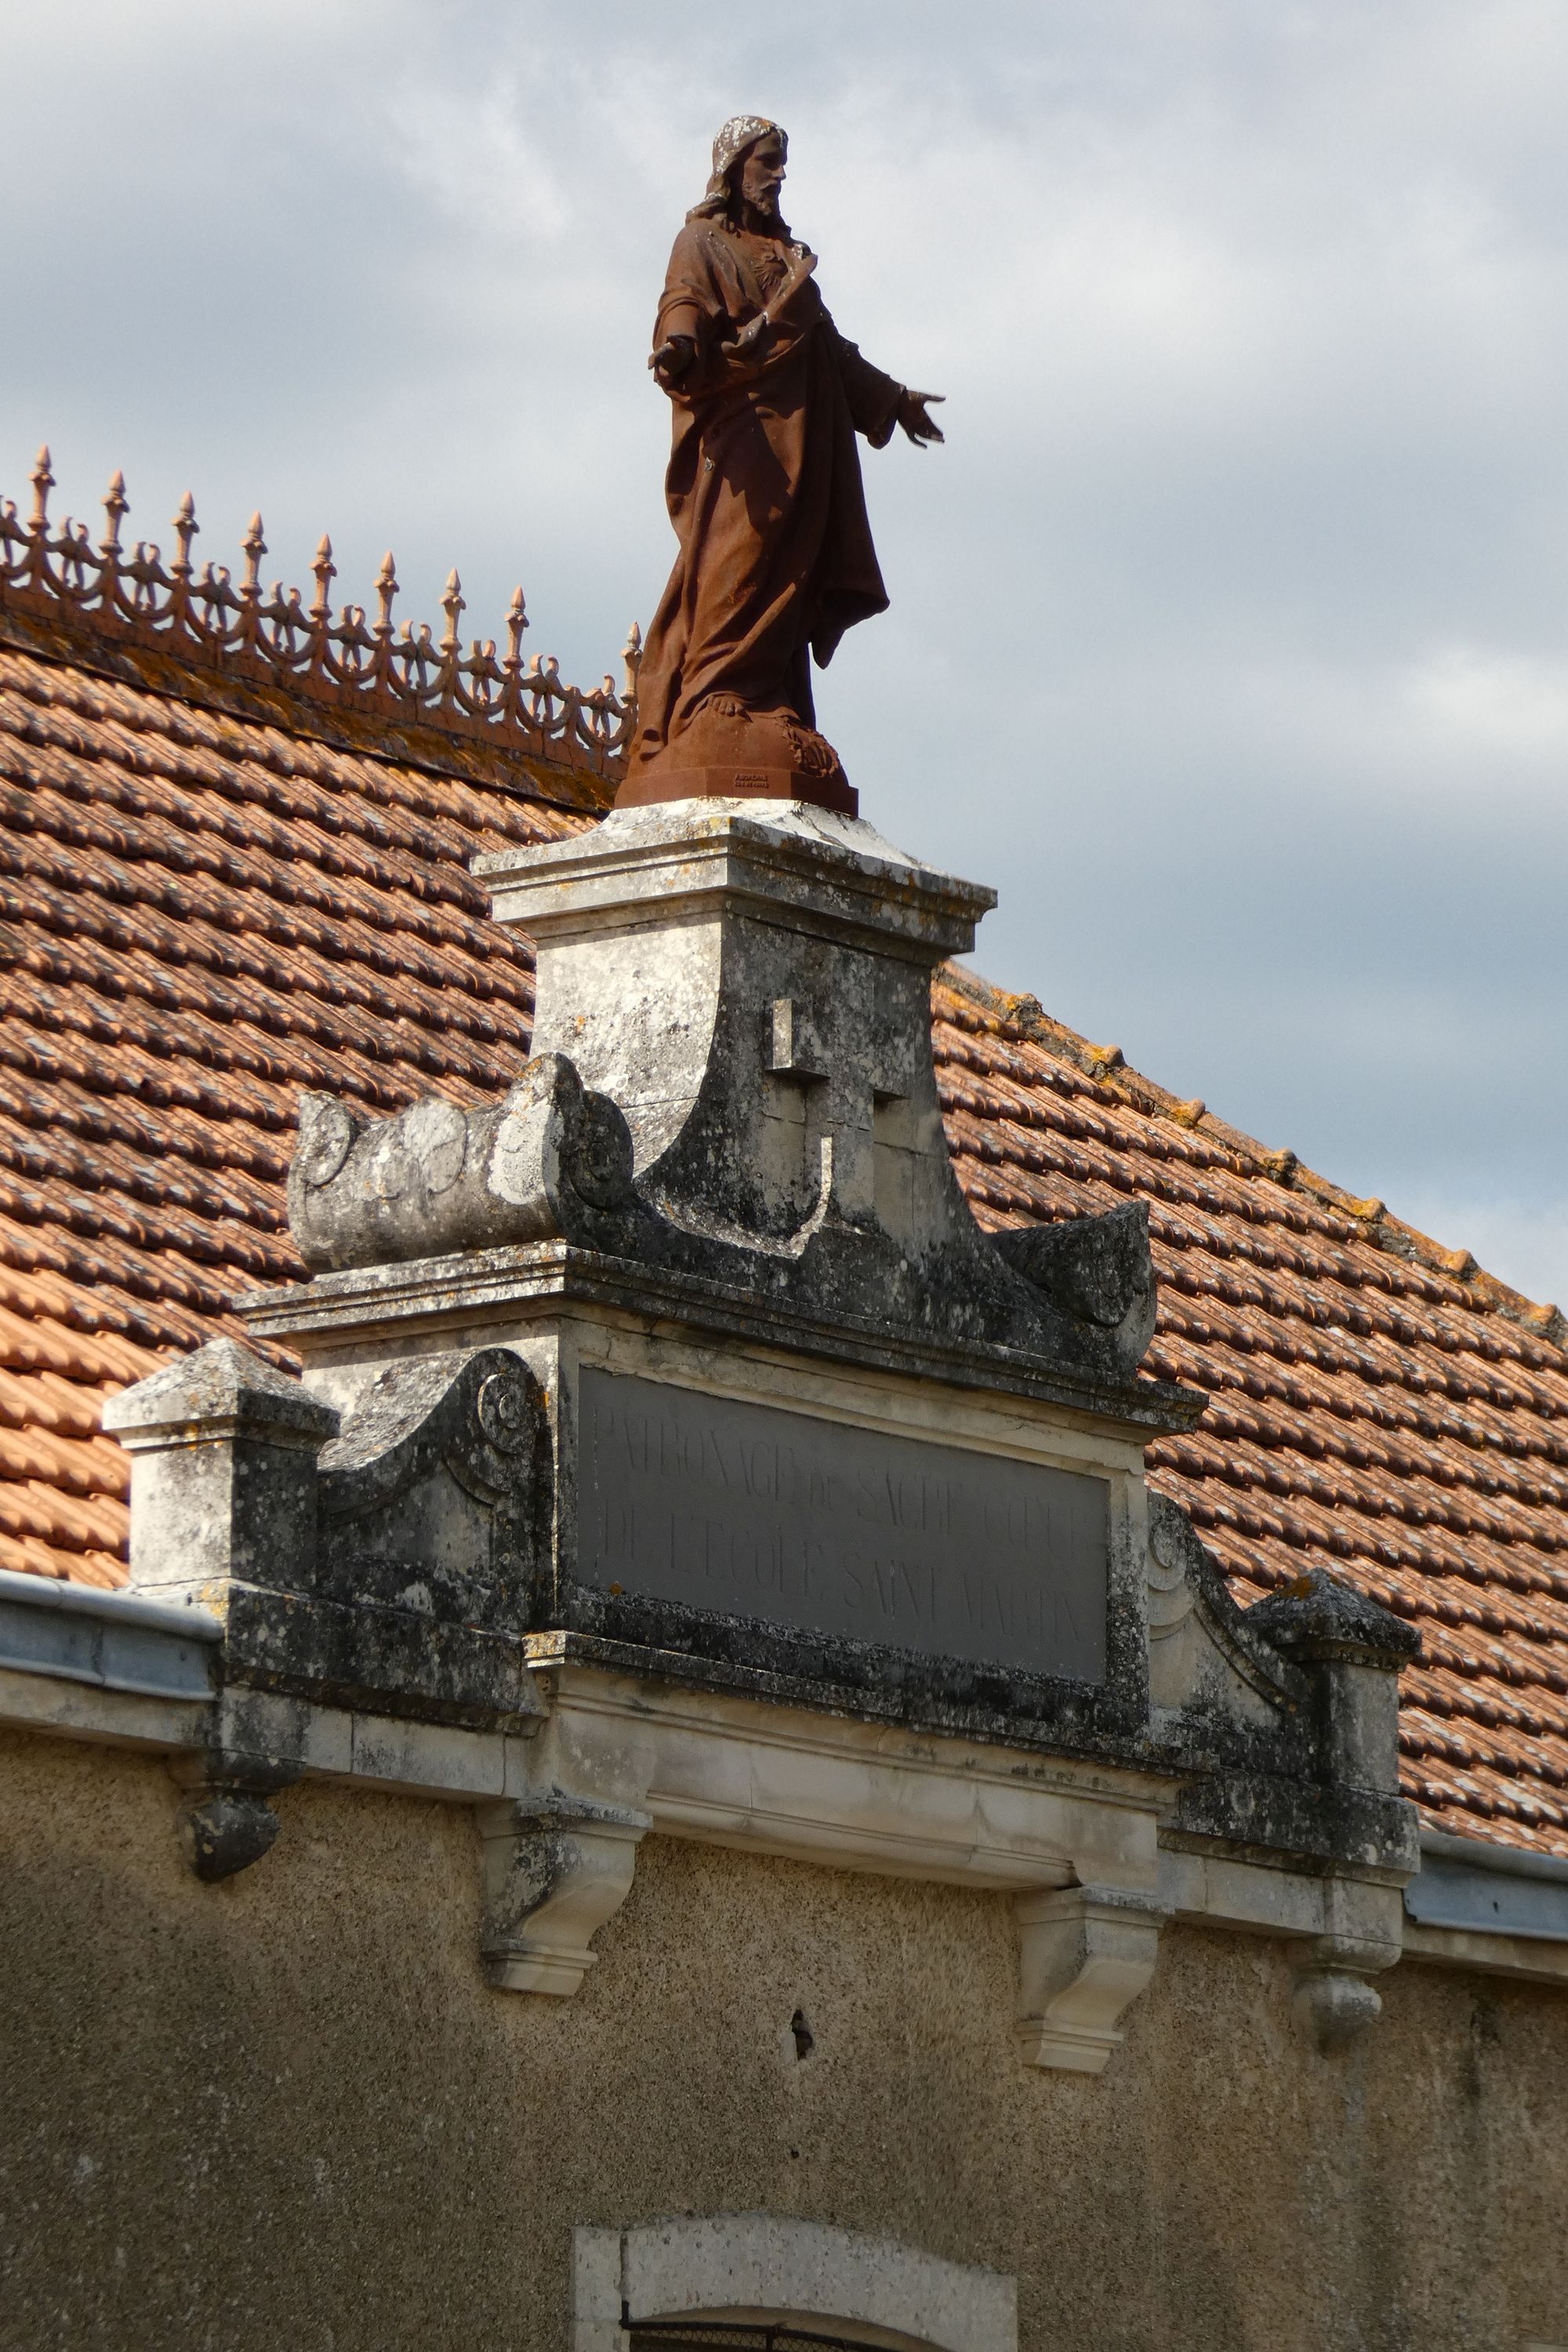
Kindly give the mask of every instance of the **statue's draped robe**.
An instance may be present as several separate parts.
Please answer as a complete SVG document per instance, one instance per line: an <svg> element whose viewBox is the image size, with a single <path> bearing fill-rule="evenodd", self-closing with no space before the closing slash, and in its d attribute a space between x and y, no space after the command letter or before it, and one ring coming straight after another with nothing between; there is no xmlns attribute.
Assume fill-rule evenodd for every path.
<svg viewBox="0 0 1568 2352"><path fill-rule="evenodd" d="M746 709L815 722L807 647L825 667L846 628L888 606L866 513L855 432L881 447L894 430L901 388L837 332L813 279L803 285L751 355L727 359L721 347L764 308L795 263L787 237L752 235L706 216L689 222L676 240L655 331L655 348L673 335L691 336L697 349L692 366L673 384L674 430L666 495L680 552L648 632L638 681L638 723L633 766L674 745L705 700L717 696Z"/></svg>

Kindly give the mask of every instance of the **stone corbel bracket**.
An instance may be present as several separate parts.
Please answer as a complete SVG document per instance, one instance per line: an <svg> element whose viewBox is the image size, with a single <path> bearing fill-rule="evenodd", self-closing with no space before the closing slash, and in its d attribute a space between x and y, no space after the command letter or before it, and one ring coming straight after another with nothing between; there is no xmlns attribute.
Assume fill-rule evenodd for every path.
<svg viewBox="0 0 1568 2352"><path fill-rule="evenodd" d="M552 1792L524 1801L484 1803L475 1809L481 1850L484 1900L481 1952L486 1980L497 1990L566 1998L575 1994L596 1958L590 1940L621 1906L632 1886L637 1847L652 1822L644 1811Z"/></svg>
<svg viewBox="0 0 1568 2352"><path fill-rule="evenodd" d="M1381 2013L1381 1998L1367 1978L1397 1963L1402 1948L1399 1940L1334 1933L1313 1939L1294 1969L1293 2009L1299 2029L1325 2053L1340 2048L1373 2024Z"/></svg>
<svg viewBox="0 0 1568 2352"><path fill-rule="evenodd" d="M269 1852L281 1825L271 1807L270 1798L302 1777L302 1765L289 1759L236 1754L215 1748L171 1757L168 1769L182 1795L177 1824L181 1851L189 1868L203 1884L216 1885L258 1862Z"/></svg>
<svg viewBox="0 0 1568 2352"><path fill-rule="evenodd" d="M1025 2063L1043 2068L1098 2075L1124 2038L1120 2021L1152 1977L1167 1913L1152 1895L1107 1886L1083 1885L1019 1896L1015 1906L1020 1938L1019 2001L1014 2040Z"/></svg>

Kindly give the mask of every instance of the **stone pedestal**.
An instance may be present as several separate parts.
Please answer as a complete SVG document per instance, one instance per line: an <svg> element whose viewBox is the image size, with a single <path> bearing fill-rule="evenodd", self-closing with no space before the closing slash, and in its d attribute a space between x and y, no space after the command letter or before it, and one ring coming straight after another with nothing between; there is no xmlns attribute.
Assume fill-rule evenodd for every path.
<svg viewBox="0 0 1568 2352"><path fill-rule="evenodd" d="M1142 1373L1156 1299L1143 1208L989 1237L974 1222L949 1161L930 1050L931 972L967 947L993 893L919 866L858 821L798 803L727 800L619 809L592 833L480 862L500 921L526 928L538 951L533 1052L502 1101L468 1109L432 1097L385 1121L307 1097L289 1199L311 1281L246 1303L250 1329L299 1353L303 1386L225 1360L231 1385L272 1395L265 1445L284 1427L300 1533L267 1586L249 1519L213 1537L195 1505L139 1489L138 1569L219 1591L226 1706L257 1706L306 1769L345 1748L320 1710L353 1710L346 1750L406 1774L415 1744L361 1725L422 1726L421 1766L477 1802L485 1891L484 1969L498 1990L570 1996L594 1958L591 1938L626 1895L645 1830L989 1887L1016 1899L1021 1969L1016 2045L1024 2063L1094 2073L1112 2054L1170 1911L1161 1840L1184 1859L1258 1848L1341 1890L1335 1912L1305 1898L1289 1923L1310 1980L1364 1976L1378 1901L1415 1858L1406 1811L1391 1790L1384 1714L1397 1643L1368 1621L1322 1646L1320 1602L1249 1627L1178 1513L1152 1554L1143 1447L1200 1414L1203 1399ZM142 1444L169 1421L156 1381L118 1402L116 1425ZM1168 1648L1156 1704L1149 1674L1151 1586ZM277 1727L279 1697L304 1709L297 1737Z"/></svg>
<svg viewBox="0 0 1568 2352"><path fill-rule="evenodd" d="M950 1164L932 1068L928 992L936 964L968 947L993 893L916 865L864 824L794 804L695 803L617 811L592 834L479 862L501 921L527 928L538 956L533 1057L502 1106L473 1113L432 1102L353 1132L335 1105L317 1109L290 1179L294 1227L321 1276L254 1309L255 1328L300 1349L310 1389L346 1416L390 1363L423 1349L506 1346L524 1358L552 1405L556 1507L552 1556L520 1601L520 1623L693 1662L709 1677L761 1670L852 1692L877 1711L934 1710L958 1728L1045 1721L1128 1731L1146 1717L1141 1448L1154 1433L1190 1422L1198 1400L1138 1374L1154 1309L1146 1230L1139 1209L1063 1227L1053 1249L1008 1255L978 1229Z"/></svg>
<svg viewBox="0 0 1568 2352"><path fill-rule="evenodd" d="M679 1224L744 1246L800 1249L826 1222L889 1237L913 1265L932 1265L974 1232L942 1139L929 1039L929 980L938 962L973 945L975 925L995 893L918 866L866 826L816 810L720 806L618 811L592 835L479 862L500 921L529 932L539 960L533 1053L568 1055L588 1087L617 1103L632 1134L634 1179L645 1200Z"/></svg>

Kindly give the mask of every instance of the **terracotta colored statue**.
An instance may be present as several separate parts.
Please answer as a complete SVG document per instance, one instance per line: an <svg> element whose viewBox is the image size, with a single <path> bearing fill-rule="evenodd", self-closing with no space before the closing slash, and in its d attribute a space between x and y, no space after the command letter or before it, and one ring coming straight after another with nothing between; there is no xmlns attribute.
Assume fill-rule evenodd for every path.
<svg viewBox="0 0 1568 2352"><path fill-rule="evenodd" d="M942 439L927 404L940 396L910 390L870 364L837 330L813 278L816 256L792 237L778 210L788 142L776 123L744 115L727 122L715 142L709 190L677 237L656 324L651 369L673 403L673 446L666 494L680 551L648 633L639 679L637 729L620 804L727 794L799 798L854 813L856 801L836 753L816 729L809 657L825 667L846 629L888 606L865 509L855 433L883 447L898 425L916 445Z"/></svg>

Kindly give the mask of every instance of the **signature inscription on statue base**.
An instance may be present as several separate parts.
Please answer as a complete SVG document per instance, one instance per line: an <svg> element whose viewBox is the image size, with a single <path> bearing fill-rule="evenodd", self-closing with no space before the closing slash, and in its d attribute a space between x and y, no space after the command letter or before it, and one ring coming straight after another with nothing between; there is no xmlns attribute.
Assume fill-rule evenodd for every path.
<svg viewBox="0 0 1568 2352"><path fill-rule="evenodd" d="M1104 1679L1109 1561L1109 1485L1102 1479L949 1445L927 1443L587 1368L580 1381L579 1580L594 1588L939 1657L1094 1683Z"/></svg>

